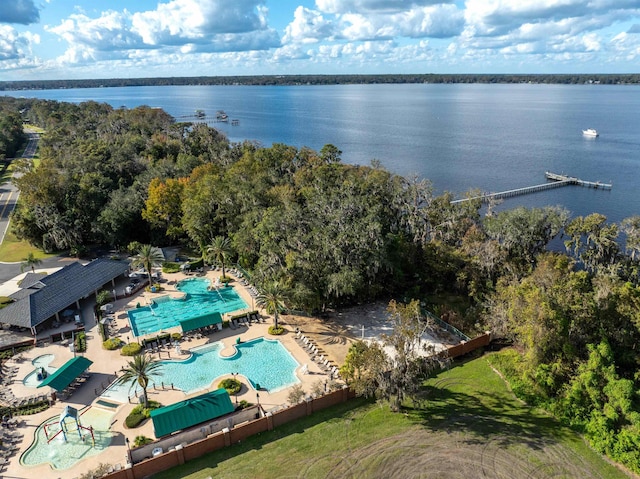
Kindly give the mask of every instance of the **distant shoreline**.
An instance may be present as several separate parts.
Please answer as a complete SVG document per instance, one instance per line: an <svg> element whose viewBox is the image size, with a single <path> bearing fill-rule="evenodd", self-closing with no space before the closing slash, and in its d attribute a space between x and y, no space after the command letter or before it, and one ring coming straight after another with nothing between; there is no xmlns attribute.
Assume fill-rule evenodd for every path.
<svg viewBox="0 0 640 479"><path fill-rule="evenodd" d="M635 74L407 74L353 75L275 75L229 76L174 77L91 79L0 81L0 91L15 90L40 90L115 87L150 86L189 86L222 85L268 86L369 84L446 83L481 83L490 84L494 83L579 84L608 85L640 85L640 73Z"/></svg>

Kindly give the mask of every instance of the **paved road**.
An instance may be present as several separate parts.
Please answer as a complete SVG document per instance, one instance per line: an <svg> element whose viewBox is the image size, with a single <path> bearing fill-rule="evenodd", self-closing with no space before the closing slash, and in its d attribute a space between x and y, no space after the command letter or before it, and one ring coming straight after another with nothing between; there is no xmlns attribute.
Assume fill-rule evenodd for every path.
<svg viewBox="0 0 640 479"><path fill-rule="evenodd" d="M10 217L17 203L19 195L19 191L11 181L5 183L0 185L0 244L4 239L5 235L9 227ZM21 158L33 158L36 151L39 138L38 134L32 131L26 130L29 137L28 143Z"/></svg>

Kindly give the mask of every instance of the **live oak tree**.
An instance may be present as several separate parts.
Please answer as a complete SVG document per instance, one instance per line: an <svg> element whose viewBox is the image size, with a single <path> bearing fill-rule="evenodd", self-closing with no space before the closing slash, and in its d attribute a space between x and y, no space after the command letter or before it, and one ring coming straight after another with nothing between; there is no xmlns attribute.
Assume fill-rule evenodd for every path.
<svg viewBox="0 0 640 479"><path fill-rule="evenodd" d="M158 178L154 178L149 185L148 194L145 207L142 211L142 217L155 227L162 228L168 236L174 239L180 238L184 232L182 225L182 205L185 187L188 180L187 178L181 178L175 179L169 178L163 181Z"/></svg>
<svg viewBox="0 0 640 479"><path fill-rule="evenodd" d="M374 396L388 403L392 411L399 411L408 399L416 403L422 402L422 384L431 372L445 366L448 358L435 352L433 345L429 345L421 338L430 325L430 320L421 314L419 302L415 300L407 304L390 301L387 312L392 329L390 333L381 335L381 343L358 341L351 346L340 372L359 395Z"/></svg>

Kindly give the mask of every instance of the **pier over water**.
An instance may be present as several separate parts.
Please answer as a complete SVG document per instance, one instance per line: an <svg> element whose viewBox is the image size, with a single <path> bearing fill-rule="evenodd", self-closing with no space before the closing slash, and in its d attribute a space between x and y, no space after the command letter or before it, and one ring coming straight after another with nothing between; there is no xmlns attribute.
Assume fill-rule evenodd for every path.
<svg viewBox="0 0 640 479"><path fill-rule="evenodd" d="M578 178L549 172L545 172L545 176L550 182L533 186L518 188L501 192L493 193L489 193L474 197L461 199L452 201L451 204L462 203L468 201L480 200L484 203L488 202L493 199L500 199L529 194L550 189L571 185L576 185L598 189L609 190L612 188L612 184L582 180Z"/></svg>

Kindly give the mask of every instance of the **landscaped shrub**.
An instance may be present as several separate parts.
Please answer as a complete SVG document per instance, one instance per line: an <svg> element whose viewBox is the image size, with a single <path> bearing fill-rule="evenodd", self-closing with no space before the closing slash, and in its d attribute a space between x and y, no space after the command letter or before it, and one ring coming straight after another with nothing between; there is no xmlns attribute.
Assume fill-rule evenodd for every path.
<svg viewBox="0 0 640 479"><path fill-rule="evenodd" d="M226 285L227 285L234 280L232 278L228 276L220 276L220 282Z"/></svg>
<svg viewBox="0 0 640 479"><path fill-rule="evenodd" d="M291 388L287 398L290 404L295 405L302 401L306 394L304 390L300 384L297 384Z"/></svg>
<svg viewBox="0 0 640 479"><path fill-rule="evenodd" d="M241 400L237 406L236 406L235 410L238 411L249 407L253 405L252 404L245 400Z"/></svg>
<svg viewBox="0 0 640 479"><path fill-rule="evenodd" d="M225 378L218 384L218 388L225 388L229 395L237 394L240 390L242 386L241 382L239 380L232 378Z"/></svg>
<svg viewBox="0 0 640 479"><path fill-rule="evenodd" d="M204 267L204 262L202 258L201 258L198 260L190 262L190 267L189 269L193 271L193 270Z"/></svg>
<svg viewBox="0 0 640 479"><path fill-rule="evenodd" d="M171 339L174 341L180 341L182 338L182 334L178 332L175 332L171 334Z"/></svg>
<svg viewBox="0 0 640 479"><path fill-rule="evenodd" d="M272 335L282 335L286 331L284 327L280 326L276 327L277 326L273 325L268 328L268 333Z"/></svg>
<svg viewBox="0 0 640 479"><path fill-rule="evenodd" d="M79 476L79 479L94 479L101 478L106 475L113 466L109 464L100 463L97 468L86 472Z"/></svg>
<svg viewBox="0 0 640 479"><path fill-rule="evenodd" d="M148 403L149 408L144 408L144 405L142 404L137 405L132 411L131 414L141 414L148 418L150 417L150 412L155 409L162 407L162 404L156 401L149 400Z"/></svg>
<svg viewBox="0 0 640 479"><path fill-rule="evenodd" d="M143 435L139 435L135 437L134 442L134 447L139 447L153 442L153 439L150 438Z"/></svg>
<svg viewBox="0 0 640 479"><path fill-rule="evenodd" d="M8 359L22 352L32 349L34 347L31 345L27 346L22 346L18 348L12 349L8 349L0 352L0 359Z"/></svg>
<svg viewBox="0 0 640 479"><path fill-rule="evenodd" d="M158 283L154 283L149 285L148 284L145 288L145 291L150 292L159 292L165 289Z"/></svg>
<svg viewBox="0 0 640 479"><path fill-rule="evenodd" d="M128 428L134 428L138 427L141 423L147 419L144 414L135 414L132 412L126 417L125 422L125 426Z"/></svg>
<svg viewBox="0 0 640 479"><path fill-rule="evenodd" d="M13 409L7 408L2 410L2 415L9 414L14 416L18 416L31 415L39 413L46 410L50 407L48 400L44 400L36 403L17 407Z"/></svg>
<svg viewBox="0 0 640 479"><path fill-rule="evenodd" d="M176 273L180 272L180 264L176 262L171 262L167 261L162 263L162 272L165 273Z"/></svg>
<svg viewBox="0 0 640 479"><path fill-rule="evenodd" d="M13 299L10 298L6 296L0 296L0 309L4 308L5 307L9 304L13 302Z"/></svg>
<svg viewBox="0 0 640 479"><path fill-rule="evenodd" d="M133 356L139 354L140 354L141 350L142 350L142 346L136 342L126 344L123 346L120 354L124 356Z"/></svg>
<svg viewBox="0 0 640 479"><path fill-rule="evenodd" d="M83 331L81 331L75 334L74 347L76 352L85 352L86 350L86 333Z"/></svg>
<svg viewBox="0 0 640 479"><path fill-rule="evenodd" d="M229 320L223 320L222 325L223 328L227 328L230 327L230 323Z"/></svg>
<svg viewBox="0 0 640 479"><path fill-rule="evenodd" d="M114 350L119 348L124 343L120 338L114 337L115 338L110 338L104 341L103 343L103 347L108 350Z"/></svg>
<svg viewBox="0 0 640 479"><path fill-rule="evenodd" d="M318 380L312 384L311 391L312 396L317 397L318 397L322 396L325 392L326 387L324 382L322 380Z"/></svg>

